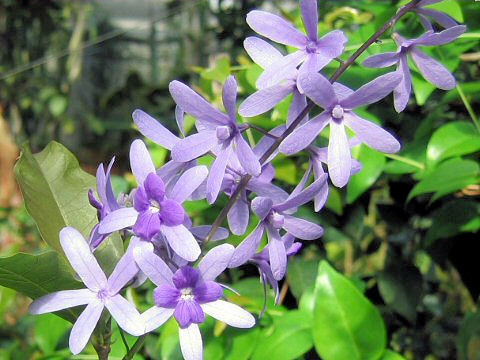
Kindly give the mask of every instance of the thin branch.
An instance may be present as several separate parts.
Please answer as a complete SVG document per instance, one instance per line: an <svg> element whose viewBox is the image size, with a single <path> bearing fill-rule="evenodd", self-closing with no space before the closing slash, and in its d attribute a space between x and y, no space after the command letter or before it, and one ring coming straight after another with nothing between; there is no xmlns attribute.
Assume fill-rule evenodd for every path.
<svg viewBox="0 0 480 360"><path fill-rule="evenodd" d="M421 0L413 0L402 8L374 34L353 54L344 62L330 78L329 81L333 83L338 80L338 79L370 45L374 43L404 15L416 6ZM215 220L209 233L206 238L205 242L209 242L227 216L228 213L238 199L252 177L251 175L245 175L242 179L226 205L222 210ZM275 141L260 159L261 166L265 164L265 163L276 150L284 139L293 132L307 114L314 108L315 104L309 99L306 106L285 131Z"/></svg>
<svg viewBox="0 0 480 360"><path fill-rule="evenodd" d="M246 123L248 126L247 131L249 127L250 128L253 129L266 136L271 138L276 139L279 137L270 133L264 129L256 125L250 123Z"/></svg>
<svg viewBox="0 0 480 360"><path fill-rule="evenodd" d="M140 336L137 340L134 345L130 350L123 358L122 360L131 360L134 356L142 347L146 337L146 333L145 335Z"/></svg>
<svg viewBox="0 0 480 360"><path fill-rule="evenodd" d="M480 132L480 123L478 118L463 90L459 83L457 83L456 87L460 97L462 100L466 109L470 116L472 121L476 127L479 132Z"/></svg>
<svg viewBox="0 0 480 360"><path fill-rule="evenodd" d="M120 335L123 343L125 347L127 354L130 350L127 340L126 341L125 335L122 329L119 326L118 330L119 328Z"/></svg>

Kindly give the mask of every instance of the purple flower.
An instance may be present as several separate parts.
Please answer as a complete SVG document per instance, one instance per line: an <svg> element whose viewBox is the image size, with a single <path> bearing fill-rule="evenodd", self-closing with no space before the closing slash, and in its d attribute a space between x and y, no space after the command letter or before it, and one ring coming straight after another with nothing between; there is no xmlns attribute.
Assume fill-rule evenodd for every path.
<svg viewBox="0 0 480 360"><path fill-rule="evenodd" d="M97 192L99 196L99 200L95 197L93 189L89 189L88 196L90 204L97 209L97 216L99 221L103 220L109 213L120 208L120 206L114 196L110 175L115 158L112 158L105 173L103 164L100 164L96 171L97 188ZM89 239L89 243L92 250L95 250L104 240L110 234L100 234L98 231L99 224L96 224L92 230Z"/></svg>
<svg viewBox="0 0 480 360"><path fill-rule="evenodd" d="M186 217L185 211L181 205L204 180L209 172L205 166L194 167L184 172L170 191L166 191L163 180L156 173L155 168L144 143L140 140L135 140L132 144L130 151L130 161L133 172L139 185L134 195L134 207L122 208L111 213L100 222L99 233L109 233L126 228L133 227L133 233L143 240L149 241L158 234L162 234L174 252L187 261L195 261L200 254L200 249L196 240L184 224Z"/></svg>
<svg viewBox="0 0 480 360"><path fill-rule="evenodd" d="M397 64L397 70L402 76L401 82L394 88L394 105L397 112L403 111L407 105L409 100L412 87L412 83L411 76L408 65L407 55L411 56L419 71L425 79L440 89L447 90L454 88L456 84L455 78L444 66L437 61L418 49L418 46L436 46L448 43L453 41L461 35L467 28L462 25L458 25L449 28L438 33L432 31L428 31L417 39L407 40L395 33L393 37L399 47L396 52L390 52L374 55L365 60L362 64L368 67L383 68Z"/></svg>
<svg viewBox="0 0 480 360"><path fill-rule="evenodd" d="M425 8L423 7L430 5L443 1L444 0L421 0L413 10L418 14L424 27L428 30L433 30L433 26L427 17L431 17L436 22L442 26L447 29L454 26L459 24L450 16L442 12L436 10Z"/></svg>
<svg viewBox="0 0 480 360"><path fill-rule="evenodd" d="M301 93L297 87L297 82L298 70L294 67L289 74L286 74L284 80L271 84L264 82L258 82L257 86L259 90L248 97L242 103L239 108L239 115L246 117L252 117L267 112L290 94L293 93L293 99L289 109L287 120L287 127L306 106L306 97ZM248 37L244 42L244 46L247 52L255 63L256 63L264 69L266 69L278 61L282 60L283 56L277 49L260 38L254 37Z"/></svg>
<svg viewBox="0 0 480 360"><path fill-rule="evenodd" d="M227 243L216 247L208 252L198 265L198 269L188 266L181 267L174 274L162 260L147 249L137 248L134 253L137 262L148 265L144 270L147 275L157 286L154 292L154 299L155 305L141 315L145 323L147 333L162 325L173 315L180 326L179 333L181 349L185 360L203 359L202 340L198 325L204 321L207 314L231 326L242 328L249 328L255 325L255 319L251 314L234 304L221 300L223 293L222 286L213 280L226 269L235 248Z"/></svg>
<svg viewBox="0 0 480 360"><path fill-rule="evenodd" d="M260 77L257 82L257 86L264 84L274 84L281 80L288 78L294 68L300 65L299 72L302 73L318 72L332 60L342 54L347 40L342 31L335 30L318 39L318 23L317 0L301 0L301 6L302 18L307 32L307 36L295 28L291 23L276 15L267 12L255 10L248 13L246 21L253 30L259 34L279 43L297 48L298 50L286 56L270 65Z"/></svg>
<svg viewBox="0 0 480 360"><path fill-rule="evenodd" d="M336 93L335 88L328 80L318 73L310 73L300 77L299 81L307 96L324 109L323 112L298 128L283 141L279 148L280 152L287 154L292 154L304 149L309 146L326 126L330 124L330 136L328 148L328 157L329 175L333 184L338 187L343 187L349 180L351 169L351 155L345 125L353 130L360 141L379 151L390 153L398 152L400 145L396 139L381 127L358 116L352 110L358 107L376 102L388 95L401 82L401 75L397 72L392 72L381 76L366 84L346 97L340 96Z"/></svg>
<svg viewBox="0 0 480 360"><path fill-rule="evenodd" d="M133 271L125 271L120 260L108 280L91 252L87 243L81 234L73 228L67 227L60 230L60 243L70 263L87 288L78 290L65 290L46 295L34 301L30 307L30 314L44 314L82 305L87 305L74 324L70 335L69 346L72 353L77 355L84 349L104 309L107 308L111 315L122 329L135 336L141 336L145 331L145 325L140 315L134 306L119 294L123 287L137 274Z"/></svg>
<svg viewBox="0 0 480 360"><path fill-rule="evenodd" d="M212 151L216 156L206 183L207 199L212 204L216 199L221 187L226 167L230 158L236 156L245 171L254 176L258 176L261 171L260 163L250 147L241 135L242 128L236 124L236 108L237 84L234 77L230 76L225 83L223 89L223 101L227 114L221 112L213 107L200 96L183 83L176 81L170 83L170 93L178 105L186 112L196 117L198 133L187 137L173 146L172 153L173 160L179 162L187 162Z"/></svg>
<svg viewBox="0 0 480 360"><path fill-rule="evenodd" d="M280 203L274 204L272 199L264 197L256 197L252 202L251 206L254 213L260 218L260 222L254 231L236 248L228 267L236 267L245 263L253 257L259 246L266 228L268 240L268 249L270 265L274 280L280 280L285 276L287 258L285 245L280 235L280 229L284 229L288 233L299 239L308 240L312 240L316 239L322 235L323 231L322 227L309 221L292 216L298 207L311 200L324 187L328 177L325 175L301 191L294 193L286 200Z"/></svg>

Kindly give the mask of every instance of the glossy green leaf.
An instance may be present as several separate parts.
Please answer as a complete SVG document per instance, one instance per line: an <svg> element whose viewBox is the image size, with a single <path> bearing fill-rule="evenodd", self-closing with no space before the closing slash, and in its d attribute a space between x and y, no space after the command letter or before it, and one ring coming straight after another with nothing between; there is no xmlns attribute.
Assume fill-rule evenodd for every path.
<svg viewBox="0 0 480 360"><path fill-rule="evenodd" d="M288 269L287 279L290 286L291 290L294 296L299 300L306 290L313 289L315 283L316 275L318 267L318 260L312 259L307 260L303 258L299 257L293 257L289 260Z"/></svg>
<svg viewBox="0 0 480 360"><path fill-rule="evenodd" d="M472 124L468 122L458 122L447 123L434 132L427 146L427 164L430 166L450 157L460 156L466 154L472 153L480 150L480 135Z"/></svg>
<svg viewBox="0 0 480 360"><path fill-rule="evenodd" d="M412 190L409 194L407 201L418 195L434 192L435 193L432 199L433 202L440 197L463 188L469 185L478 183L479 179L479 165L475 161L469 160L465 160L458 158L453 158L442 163L421 180Z"/></svg>
<svg viewBox="0 0 480 360"><path fill-rule="evenodd" d="M380 359L381 360L405 360L405 358L401 355L397 353L387 349Z"/></svg>
<svg viewBox="0 0 480 360"><path fill-rule="evenodd" d="M263 333L257 346L254 351L251 360L257 360L271 359L282 360L292 360L297 358L312 348L313 342L311 330L312 322L311 314L296 310L284 313L281 317L274 319L274 331L270 334Z"/></svg>
<svg viewBox="0 0 480 360"><path fill-rule="evenodd" d="M377 308L346 278L335 270L326 262L322 261L319 266L315 291L315 304L313 322L313 329L314 343L318 354L325 360L349 359L353 360L362 359L378 359L384 351L386 346L386 331L384 323Z"/></svg>
<svg viewBox="0 0 480 360"><path fill-rule="evenodd" d="M224 360L246 360L250 359L253 352L258 342L260 333L260 328L256 327L256 328L246 330L246 329L239 330L237 335L233 337L230 351Z"/></svg>
<svg viewBox="0 0 480 360"><path fill-rule="evenodd" d="M27 210L34 219L43 238L51 247L62 253L58 235L60 230L66 226L71 226L77 229L87 238L96 221L96 210L89 204L87 194L88 190L95 187L94 177L84 172L79 166L77 159L63 146L56 142L50 142L48 146L40 153L33 155L27 144L22 147L22 153L15 167L15 176L20 186Z"/></svg>
<svg viewBox="0 0 480 360"><path fill-rule="evenodd" d="M383 171L384 166L386 162L385 155L362 144L359 148L354 150L354 155L362 164L362 170L358 173L352 176L347 187L347 195L346 199L348 204L352 203L361 195L373 185Z"/></svg>
<svg viewBox="0 0 480 360"><path fill-rule="evenodd" d="M67 321L51 314L43 314L35 317L35 339L41 350L47 355L54 352L63 335L64 335L71 326Z"/></svg>
<svg viewBox="0 0 480 360"><path fill-rule="evenodd" d="M423 79L423 77L415 72L412 72L412 85L415 98L417 105L423 106L426 102L435 89L435 86Z"/></svg>
<svg viewBox="0 0 480 360"><path fill-rule="evenodd" d="M82 284L74 279L67 266L65 260L53 251L49 251L39 255L33 255L21 253L5 258L0 258L0 285L13 289L26 295L34 299L53 292L62 290L82 288ZM71 308L58 313L65 319L71 321L76 318L76 314Z"/></svg>

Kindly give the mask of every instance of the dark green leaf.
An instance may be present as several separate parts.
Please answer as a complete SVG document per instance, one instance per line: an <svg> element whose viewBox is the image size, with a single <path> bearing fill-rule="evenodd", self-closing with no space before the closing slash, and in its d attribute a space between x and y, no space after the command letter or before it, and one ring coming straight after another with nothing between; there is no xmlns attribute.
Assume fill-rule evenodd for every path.
<svg viewBox="0 0 480 360"><path fill-rule="evenodd" d="M461 324L457 339L457 348L460 360L474 360L478 359L478 355L480 352L480 313L476 312L471 312L466 314Z"/></svg>
<svg viewBox="0 0 480 360"><path fill-rule="evenodd" d="M405 360L405 358L401 355L397 353L390 350L386 350L382 357L381 356L380 360Z"/></svg>
<svg viewBox="0 0 480 360"><path fill-rule="evenodd" d="M232 338L232 344L231 349L225 359L226 360L246 360L250 359L254 349L258 342L260 333L260 329L257 327L255 328L246 330L242 329L240 333Z"/></svg>
<svg viewBox="0 0 480 360"><path fill-rule="evenodd" d="M319 261L314 259L308 260L298 257L292 257L289 262L287 279L293 294L297 299L297 302L306 291L313 288L315 284L316 275Z"/></svg>
<svg viewBox="0 0 480 360"><path fill-rule="evenodd" d="M41 349L46 355L53 353L62 337L67 331L71 326L67 321L51 314L44 314L35 317L35 338L38 345Z"/></svg>

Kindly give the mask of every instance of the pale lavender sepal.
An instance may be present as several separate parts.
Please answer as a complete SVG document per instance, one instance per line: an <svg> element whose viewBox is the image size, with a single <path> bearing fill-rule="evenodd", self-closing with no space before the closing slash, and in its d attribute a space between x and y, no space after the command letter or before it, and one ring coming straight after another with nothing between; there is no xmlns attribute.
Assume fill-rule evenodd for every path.
<svg viewBox="0 0 480 360"><path fill-rule="evenodd" d="M203 345L201 336L199 328L197 324L192 323L188 327L179 329L179 336L181 351L183 356L185 360L203 360Z"/></svg>
<svg viewBox="0 0 480 360"><path fill-rule="evenodd" d="M364 61L363 60L363 65L367 67L378 68L382 68L392 66L398 63L399 59L399 53L397 52L386 52L388 53L383 53L374 55L368 58Z"/></svg>
<svg viewBox="0 0 480 360"><path fill-rule="evenodd" d="M247 311L237 305L221 300L216 301L207 303L201 305L203 311L214 318L227 324L228 325L239 328L252 328L255 324L255 318Z"/></svg>
<svg viewBox="0 0 480 360"><path fill-rule="evenodd" d="M273 200L269 198L265 197L258 196L252 200L251 205L252 210L259 218L259 219L263 221L270 212L273 206Z"/></svg>
<svg viewBox="0 0 480 360"><path fill-rule="evenodd" d="M112 212L105 217L100 223L99 228L99 232L102 234L107 234L116 231L131 227L136 223L138 216L138 212L132 207L127 208L122 208Z"/></svg>
<svg viewBox="0 0 480 360"><path fill-rule="evenodd" d="M88 342L92 333L96 326L104 308L104 304L98 299L87 305L76 321L72 329L69 339L69 347L73 355L77 355L84 349Z"/></svg>
<svg viewBox="0 0 480 360"><path fill-rule="evenodd" d="M322 227L316 224L306 220L288 215L284 215L284 229L290 234L297 238L304 240L314 240L321 237L324 231Z"/></svg>
<svg viewBox="0 0 480 360"><path fill-rule="evenodd" d="M236 108L237 88L237 84L234 76L232 75L228 77L223 86L222 97L223 103L231 122L234 123L236 122Z"/></svg>
<svg viewBox="0 0 480 360"><path fill-rule="evenodd" d="M237 146L236 153L238 159L243 169L249 174L253 176L258 176L261 172L261 167L258 159L253 152L251 148L244 139L241 134L238 134L234 140Z"/></svg>
<svg viewBox="0 0 480 360"><path fill-rule="evenodd" d="M185 126L184 121L185 113L181 107L177 105L175 108L175 119L178 127L183 137L185 137Z"/></svg>
<svg viewBox="0 0 480 360"><path fill-rule="evenodd" d="M293 96L292 101L290 105L287 117L287 127L290 127L291 123L298 117L305 108L307 106L307 102L306 97L304 94L300 94L299 90L294 90L293 92ZM303 124L306 120L307 122L309 118L308 113L302 120L300 124Z"/></svg>
<svg viewBox="0 0 480 360"><path fill-rule="evenodd" d="M201 250L197 242L190 231L183 225L173 226L169 226L161 225L161 232L165 237L168 243L175 253L184 259L188 261L194 261L200 256Z"/></svg>
<svg viewBox="0 0 480 360"><path fill-rule="evenodd" d="M343 123L338 123L334 121L330 121L330 136L328 148L328 167L330 179L334 185L341 188L346 185L350 177L351 161L351 155L347 137Z"/></svg>
<svg viewBox="0 0 480 360"><path fill-rule="evenodd" d="M181 140L173 147L172 152L172 159L177 162L185 162L190 161L194 159L203 155L213 149L217 145L216 130L205 130L198 133L189 136Z"/></svg>
<svg viewBox="0 0 480 360"><path fill-rule="evenodd" d="M238 235L244 234L248 226L249 220L249 206L246 200L241 198L234 204L230 210L227 215L227 219L229 227L233 234Z"/></svg>
<svg viewBox="0 0 480 360"><path fill-rule="evenodd" d="M213 247L202 259L198 265L198 269L202 277L205 281L214 280L218 276L227 268L229 264L235 249L232 245L228 244L223 244Z"/></svg>
<svg viewBox="0 0 480 360"><path fill-rule="evenodd" d="M87 304L95 300L97 297L95 293L89 289L80 289L76 290L64 290L49 294L35 300L31 305L28 313L36 315L59 311L68 308Z"/></svg>
<svg viewBox="0 0 480 360"><path fill-rule="evenodd" d="M145 144L142 140L137 139L132 142L129 155L130 159L130 165L133 173L139 185L143 184L148 174L155 172L155 167L152 161L149 153L147 148Z"/></svg>
<svg viewBox="0 0 480 360"><path fill-rule="evenodd" d="M271 86L257 91L246 98L241 104L239 108L239 114L244 117L252 117L266 112L270 110L290 94L293 92L296 87L293 81L288 81L286 84L282 83Z"/></svg>
<svg viewBox="0 0 480 360"><path fill-rule="evenodd" d="M405 56L401 56L398 65L397 69L402 75L402 81L397 86L394 90L394 106L395 110L399 113L403 111L407 106L409 101L412 88L412 81L410 71L409 72L407 57Z"/></svg>
<svg viewBox="0 0 480 360"><path fill-rule="evenodd" d="M334 89L332 85L329 80L322 75L318 73L312 72L308 72L299 75L298 81L307 96L324 109L328 109L338 102Z"/></svg>
<svg viewBox="0 0 480 360"><path fill-rule="evenodd" d="M246 237L239 245L235 250L231 260L229 264L229 268L237 267L247 262L255 253L259 245L263 235L264 231L264 226L261 222L253 232Z"/></svg>
<svg viewBox="0 0 480 360"><path fill-rule="evenodd" d="M324 186L327 181L328 177L325 173L324 175L315 180L312 184L293 196L289 197L285 202L275 205L274 208L277 211L284 211L289 209L298 207L308 202L314 198L321 190Z"/></svg>
<svg viewBox="0 0 480 360"><path fill-rule="evenodd" d="M153 306L140 315L145 323L145 333L151 332L156 329L162 325L173 316L175 309L164 308L156 307L158 306Z"/></svg>
<svg viewBox="0 0 480 360"><path fill-rule="evenodd" d="M428 81L437 87L444 90L449 90L453 89L456 85L456 81L452 74L444 66L434 59L426 55L426 54L415 48L411 50L410 54L411 54L413 60L417 66L423 77Z"/></svg>
<svg viewBox="0 0 480 360"><path fill-rule="evenodd" d="M282 81L294 78L297 71L296 67L300 64L306 59L307 55L303 51L299 50L291 53L276 61L270 66L261 74L257 80L256 84L257 88L262 89L275 85Z"/></svg>
<svg viewBox="0 0 480 360"><path fill-rule="evenodd" d="M243 44L246 51L253 61L261 67L265 69L273 64L284 56L274 47L264 40L257 37L252 36L245 39Z"/></svg>
<svg viewBox="0 0 480 360"><path fill-rule="evenodd" d="M138 243L141 240L134 236L131 239L127 250L120 260L119 260L112 273L109 277L107 283L109 288L112 293L117 293L131 280L137 275L139 271L139 267L137 265L133 256L133 250Z"/></svg>
<svg viewBox="0 0 480 360"><path fill-rule="evenodd" d="M132 118L142 134L147 138L167 149L171 150L173 147L180 139L173 134L154 118L145 112L137 108L132 114Z"/></svg>
<svg viewBox="0 0 480 360"><path fill-rule="evenodd" d="M160 257L154 253L154 248L152 243L140 240L132 250L134 259L140 268L155 285L159 286L164 284L169 285L173 285L172 280L173 273L170 269Z"/></svg>
<svg viewBox="0 0 480 360"><path fill-rule="evenodd" d="M138 312L134 305L120 295L116 295L108 298L105 302L105 306L108 310L119 326L121 328L126 331L130 334L135 336L139 336L145 334L145 328L143 323L139 319L140 317Z"/></svg>
<svg viewBox="0 0 480 360"><path fill-rule="evenodd" d="M226 148L222 149L213 163L210 169L210 173L207 180L207 201L211 204L215 201L220 191L225 172L226 167L230 157L232 153L232 145L230 144L226 146Z"/></svg>
<svg viewBox="0 0 480 360"><path fill-rule="evenodd" d="M270 264L273 276L276 280L280 280L284 277L286 270L287 261L287 257L285 247L279 233L278 229L276 229L271 226L267 226L268 242L268 249Z"/></svg>
<svg viewBox="0 0 480 360"><path fill-rule="evenodd" d="M318 20L317 1L315 0L302 0L300 4L302 15L303 22L309 38L310 40L317 41L318 39L317 28L318 24Z"/></svg>
<svg viewBox="0 0 480 360"><path fill-rule="evenodd" d="M208 175L208 171L207 167L202 165L193 167L187 170L182 174L173 187L172 191L168 194L169 198L174 200L179 203L182 203L189 198L189 197L204 181Z"/></svg>
<svg viewBox="0 0 480 360"><path fill-rule="evenodd" d="M202 241L205 240L209 233L212 227L209 225L199 225L201 226L196 226L192 227L189 229L194 236ZM228 238L229 234L228 230L224 228L220 227L221 228L218 228L214 235L211 239L211 241L215 241L224 240Z"/></svg>

